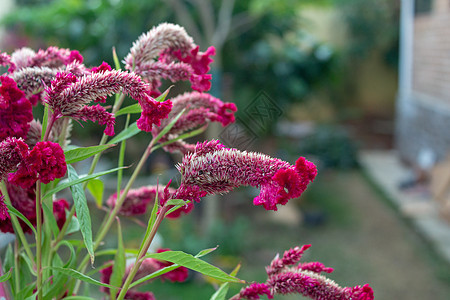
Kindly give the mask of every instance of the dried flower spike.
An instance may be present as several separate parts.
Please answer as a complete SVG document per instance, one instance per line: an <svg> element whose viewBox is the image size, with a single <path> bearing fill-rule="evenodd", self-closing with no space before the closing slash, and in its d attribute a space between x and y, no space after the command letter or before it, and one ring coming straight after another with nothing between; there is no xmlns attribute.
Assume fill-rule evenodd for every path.
<svg viewBox="0 0 450 300"><path fill-rule="evenodd" d="M289 199L298 197L303 193L309 183L315 178L317 171L313 164L302 157L299 158L294 166L284 161L260 153L241 151L223 146L216 140L198 143L194 152L186 154L177 168L182 175L181 186L197 187L201 191L209 194L226 193L239 186L246 185L260 188L260 194L254 200L254 205L263 205L266 210L277 210L277 204L285 205Z"/></svg>

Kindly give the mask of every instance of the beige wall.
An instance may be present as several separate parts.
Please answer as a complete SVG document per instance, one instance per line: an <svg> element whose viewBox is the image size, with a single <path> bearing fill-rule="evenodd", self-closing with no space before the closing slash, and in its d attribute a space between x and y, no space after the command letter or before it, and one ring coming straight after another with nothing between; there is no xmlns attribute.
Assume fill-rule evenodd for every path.
<svg viewBox="0 0 450 300"><path fill-rule="evenodd" d="M444 103L450 106L450 4L448 0L435 0L433 8L431 12L421 14L415 17L414 24L413 63L413 84L412 88L414 92L428 96L427 98L433 101Z"/></svg>

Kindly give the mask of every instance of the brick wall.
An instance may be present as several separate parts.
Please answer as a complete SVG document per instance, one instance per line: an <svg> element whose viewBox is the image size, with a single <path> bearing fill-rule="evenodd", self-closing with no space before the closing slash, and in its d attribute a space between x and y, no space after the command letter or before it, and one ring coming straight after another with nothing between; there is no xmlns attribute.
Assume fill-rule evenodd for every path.
<svg viewBox="0 0 450 300"><path fill-rule="evenodd" d="M431 12L419 14L415 17L414 24L413 66L413 91L435 98L439 101L445 101L450 107L450 1L446 0L434 0Z"/></svg>

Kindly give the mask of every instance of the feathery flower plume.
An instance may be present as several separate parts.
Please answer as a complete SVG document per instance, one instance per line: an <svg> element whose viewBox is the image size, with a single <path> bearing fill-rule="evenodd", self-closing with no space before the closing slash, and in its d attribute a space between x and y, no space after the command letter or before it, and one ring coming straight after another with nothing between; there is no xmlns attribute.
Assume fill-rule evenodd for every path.
<svg viewBox="0 0 450 300"><path fill-rule="evenodd" d="M163 102L158 102L149 96L149 86L140 80L140 78L134 74L126 72L113 70L111 71L104 70L104 71L84 76L78 79L72 74L68 73L58 73L55 80L53 80L50 87L46 88L47 94L44 101L48 104L57 118L64 116L69 116L76 119L97 121L102 120L103 124L108 124L105 133L109 135L113 135L113 127L115 119L113 115L100 106L93 108L85 108L88 103L94 101L121 91L139 102L142 108L142 113L140 118L136 123L141 130L150 131L153 124L159 125L162 118L166 118L171 108L171 104L170 100Z"/></svg>
<svg viewBox="0 0 450 300"><path fill-rule="evenodd" d="M83 58L80 53L76 50L65 49L52 46L44 50L40 49L35 55L29 58L28 62L28 66L34 67L35 66L43 67L44 66L52 68L56 68L73 63L73 62L78 61L79 63L83 63Z"/></svg>
<svg viewBox="0 0 450 300"><path fill-rule="evenodd" d="M71 119L58 119L54 124L49 135L48 140L53 142L58 143L63 130L65 130L65 137L61 146L64 148L66 145L70 144L70 136L72 128L72 123ZM39 120L33 120L30 124L30 128L28 132L27 136L25 140L26 144L31 148L35 146L35 144L41 141L42 125ZM67 124L63 123L67 122Z"/></svg>
<svg viewBox="0 0 450 300"><path fill-rule="evenodd" d="M169 115L168 119L162 121L160 127L154 127L152 131L152 136L156 137L167 124L184 109L186 109L185 113L182 115L167 134L161 138L160 142L164 142L173 139L186 132L202 126L207 125L211 122L220 122L222 126L226 126L235 120L234 114L237 109L235 103L224 103L219 99L205 93L193 92L187 92L183 94L171 99L173 106L172 110ZM189 144L181 140L179 140L163 147L165 150L171 152L179 151L183 153L191 152L195 150L195 145Z"/></svg>
<svg viewBox="0 0 450 300"><path fill-rule="evenodd" d="M12 65L11 58L7 53L1 52L0 53L0 66L5 66Z"/></svg>
<svg viewBox="0 0 450 300"><path fill-rule="evenodd" d="M0 84L1 82L0 91L0 141L1 141L8 137L12 137L25 138L29 129L29 122L33 121L32 106L30 102L26 97L24 93L18 88L16 82L11 78L7 76L0 76Z"/></svg>
<svg viewBox="0 0 450 300"><path fill-rule="evenodd" d="M239 186L246 185L260 188L260 194L254 200L254 205L263 205L266 210L277 210L277 204L285 205L289 199L299 197L317 174L316 166L302 157L299 158L294 166L284 161L260 153L241 151L224 147L217 139L197 144L194 152L186 154L181 162L177 167L182 176L181 185L192 187L196 186L199 190L208 194L226 193Z"/></svg>
<svg viewBox="0 0 450 300"><path fill-rule="evenodd" d="M18 88L24 92L28 98L29 97L44 90L44 85L50 85L52 80L54 79L58 71L57 69L53 69L46 67L26 67L20 69L12 74L12 78L16 81Z"/></svg>
<svg viewBox="0 0 450 300"><path fill-rule="evenodd" d="M161 83L159 79L163 78L175 82L181 80L190 80L193 89L199 91L206 91L210 89L211 74L206 74L209 70L209 65L213 60L209 57L215 54L215 47L208 48L206 52L199 52L199 47L195 45L192 38L186 32L184 28L178 25L166 23L162 23L141 36L134 42L129 54L125 57L126 68L135 72L147 80L152 86L152 90L156 92Z"/></svg>
<svg viewBox="0 0 450 300"><path fill-rule="evenodd" d="M29 66L29 63L30 59L36 55L35 51L27 47L22 47L22 48L15 50L11 55L11 60L12 64L9 69L8 72L13 72L19 69L24 68Z"/></svg>
<svg viewBox="0 0 450 300"><path fill-rule="evenodd" d="M322 272L332 273L333 269L324 267L324 265L318 262L301 263L294 267L290 267L299 261L304 251L310 247L310 245L305 245L300 248L296 247L285 252L281 259L277 256L266 269L268 276L266 283L254 283L246 288L241 289L240 293L231 298L234 300L245 299L260 299L261 295L266 294L270 300L277 294L284 295L294 293L301 294L309 298L317 300L374 300L372 288L367 284L363 286L347 287L341 287L333 281L320 274Z"/></svg>
<svg viewBox="0 0 450 300"><path fill-rule="evenodd" d="M49 141L45 141L43 142L38 142L30 152L23 162L20 165L18 169L15 173L9 174L8 180L13 183L20 186L25 189L31 187L38 180L46 184L56 179L64 176L67 170L64 153L60 145Z"/></svg>

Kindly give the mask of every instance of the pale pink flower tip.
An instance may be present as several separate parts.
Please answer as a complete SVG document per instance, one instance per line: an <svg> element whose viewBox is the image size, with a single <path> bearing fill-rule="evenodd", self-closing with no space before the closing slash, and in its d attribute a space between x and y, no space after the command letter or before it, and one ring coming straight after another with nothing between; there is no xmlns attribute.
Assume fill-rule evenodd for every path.
<svg viewBox="0 0 450 300"><path fill-rule="evenodd" d="M304 158L300 158L294 167L285 161L259 153L242 151L235 149L226 148L216 140L197 144L194 152L187 153L177 167L182 175L182 185L195 186L200 190L209 194L226 193L239 186L246 185L260 188L260 193L254 200L254 205L263 205L266 210L277 210L277 204L285 205L289 199L300 197L317 172L315 166Z"/></svg>

